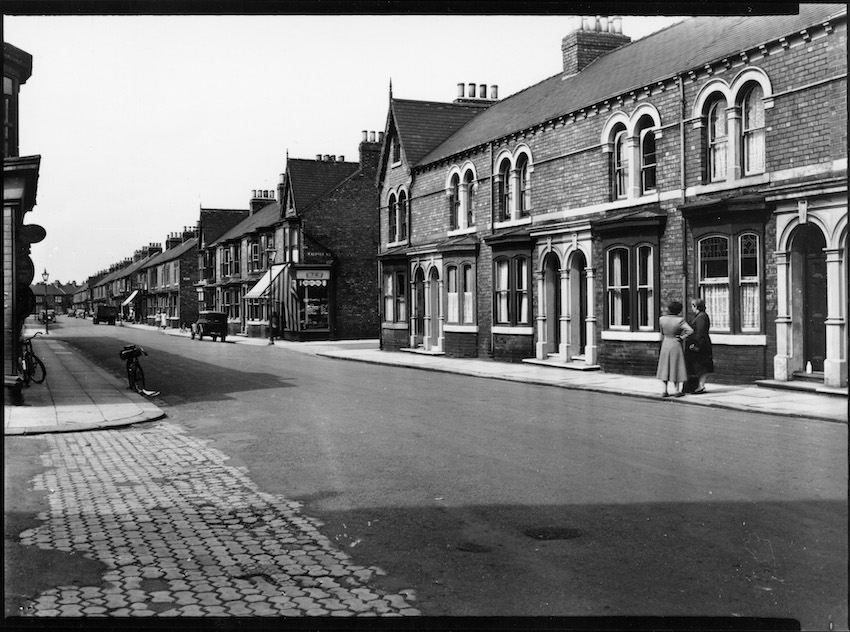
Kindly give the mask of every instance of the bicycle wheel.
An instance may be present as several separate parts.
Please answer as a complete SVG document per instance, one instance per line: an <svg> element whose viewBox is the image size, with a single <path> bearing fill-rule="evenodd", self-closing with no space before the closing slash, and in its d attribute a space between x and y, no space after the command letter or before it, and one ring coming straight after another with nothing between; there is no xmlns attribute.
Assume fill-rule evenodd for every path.
<svg viewBox="0 0 850 632"><path fill-rule="evenodd" d="M135 382L134 386L137 391L145 390L145 379L144 372L141 365L137 364L135 368Z"/></svg>
<svg viewBox="0 0 850 632"><path fill-rule="evenodd" d="M30 368L30 373L32 381L38 384L43 383L46 377L46 369L42 361L36 356L32 356L30 360L31 363Z"/></svg>

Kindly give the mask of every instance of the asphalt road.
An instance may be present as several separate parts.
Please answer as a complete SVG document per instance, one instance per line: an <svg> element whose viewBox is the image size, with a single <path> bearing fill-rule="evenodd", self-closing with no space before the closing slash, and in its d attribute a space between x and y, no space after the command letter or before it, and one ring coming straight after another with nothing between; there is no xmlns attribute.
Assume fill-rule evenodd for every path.
<svg viewBox="0 0 850 632"><path fill-rule="evenodd" d="M51 331L117 375L124 375L118 352L124 343L142 344L151 356L142 359L148 387L163 392L156 401L172 420L224 452L264 491L305 502L304 513L324 521L323 532L360 563L378 565L389 573L381 580L387 590L415 589L419 608L425 615L582 616L742 616L794 618L806 629L847 628L847 425L688 406L665 407L664 402L333 360L277 348L195 341L144 330L92 325L90 321L67 319Z"/></svg>

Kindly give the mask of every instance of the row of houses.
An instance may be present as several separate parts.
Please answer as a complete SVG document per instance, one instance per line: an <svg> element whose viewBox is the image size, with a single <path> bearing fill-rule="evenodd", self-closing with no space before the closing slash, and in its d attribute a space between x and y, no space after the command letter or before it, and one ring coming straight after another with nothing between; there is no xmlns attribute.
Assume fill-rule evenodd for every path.
<svg viewBox="0 0 850 632"><path fill-rule="evenodd" d="M669 302L704 298L712 324L717 380L814 379L831 386L846 386L847 85L846 6L811 3L794 15L691 18L635 42L623 35L620 20L589 16L562 40L563 71L500 101L494 86L461 83L452 102L407 100L390 94L385 130L362 138L358 163L327 155L312 160L288 159L276 191L256 191L248 210L201 209L197 228L179 239L187 262L170 247L133 263L145 279L120 285L130 264L90 284L95 300L120 301L124 308L144 299L143 316L165 309L173 325L193 318L199 308L227 312L231 334L266 336L270 327L291 339L378 337L384 350L540 363L574 369L653 375L661 336L657 320Z"/></svg>
<svg viewBox="0 0 850 632"><path fill-rule="evenodd" d="M275 189L254 189L247 209L201 209L196 226L168 236L164 246L153 243L87 280L75 295L76 306L93 312L100 303L120 307L123 319L159 326L176 327L194 322L202 310L225 312L230 334L260 337L276 335L293 340L333 339L378 337L376 254L378 243L376 170L380 153L380 133L364 131L359 147L359 162L346 161L343 156L318 154L315 159L289 159Z"/></svg>

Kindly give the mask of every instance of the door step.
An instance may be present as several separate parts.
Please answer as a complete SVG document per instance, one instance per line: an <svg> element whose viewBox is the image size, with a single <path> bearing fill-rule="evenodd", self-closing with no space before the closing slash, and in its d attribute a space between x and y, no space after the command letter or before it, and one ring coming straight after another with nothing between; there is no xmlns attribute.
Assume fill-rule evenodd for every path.
<svg viewBox="0 0 850 632"><path fill-rule="evenodd" d="M601 369L601 365L589 365L582 361L561 362L557 357L554 358L550 357L546 359L526 358L521 361L524 363L560 369L583 371L596 371Z"/></svg>
<svg viewBox="0 0 850 632"><path fill-rule="evenodd" d="M439 351L435 349L428 350L423 347L416 347L414 348L402 348L398 351L409 353L413 353L422 355L441 356L445 355L444 351Z"/></svg>
<svg viewBox="0 0 850 632"><path fill-rule="evenodd" d="M809 380L796 380L787 381L768 379L756 380L756 385L760 387L769 388L779 390L785 390L835 396L848 397L848 387L833 387L825 385L821 382L817 382Z"/></svg>
<svg viewBox="0 0 850 632"><path fill-rule="evenodd" d="M793 373L793 380L796 381L812 383L818 383L822 384L824 379L824 373L821 371L814 371L810 373L800 371Z"/></svg>

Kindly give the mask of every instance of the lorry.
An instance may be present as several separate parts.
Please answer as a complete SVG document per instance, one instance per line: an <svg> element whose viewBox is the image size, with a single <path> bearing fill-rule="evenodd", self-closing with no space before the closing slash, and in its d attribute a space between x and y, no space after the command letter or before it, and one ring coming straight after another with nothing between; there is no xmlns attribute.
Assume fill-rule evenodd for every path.
<svg viewBox="0 0 850 632"><path fill-rule="evenodd" d="M117 309L115 306L105 305L99 305L95 308L95 312L93 318L93 323L98 324L102 322L106 322L110 325L115 325L117 317Z"/></svg>

